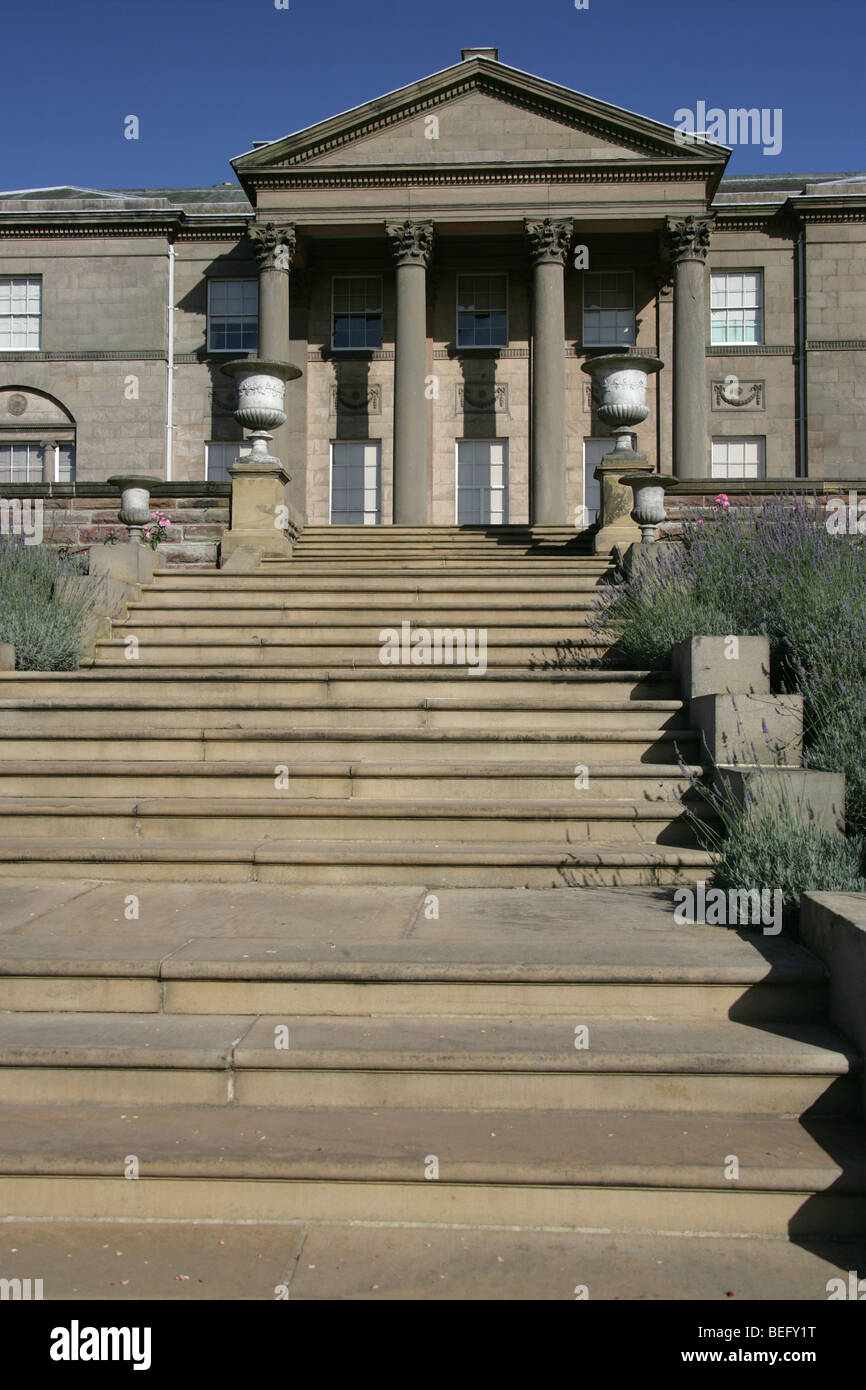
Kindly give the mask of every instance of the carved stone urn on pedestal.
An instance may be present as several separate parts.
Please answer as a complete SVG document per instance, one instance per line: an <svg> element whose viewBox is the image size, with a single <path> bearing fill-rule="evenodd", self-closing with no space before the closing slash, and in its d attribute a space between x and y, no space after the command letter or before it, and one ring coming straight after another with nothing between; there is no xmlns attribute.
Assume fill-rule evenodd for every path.
<svg viewBox="0 0 866 1390"><path fill-rule="evenodd" d="M593 474L601 486L600 526L594 541L594 553L607 553L616 544L626 546L640 539L637 527L631 518L633 499L622 478L625 469L639 473L652 473L652 465L643 454L631 447L631 431L649 415L646 398L648 375L658 372L665 364L658 358L639 354L611 353L592 358L582 365L582 370L591 376L597 401L596 414L612 430L617 440L610 454L605 455Z"/></svg>

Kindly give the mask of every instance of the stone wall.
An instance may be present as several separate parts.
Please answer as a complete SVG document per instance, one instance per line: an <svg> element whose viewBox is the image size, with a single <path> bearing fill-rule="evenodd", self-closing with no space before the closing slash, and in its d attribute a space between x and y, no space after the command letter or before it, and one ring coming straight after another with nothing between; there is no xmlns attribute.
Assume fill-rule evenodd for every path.
<svg viewBox="0 0 866 1390"><path fill-rule="evenodd" d="M228 483L203 484L162 484L155 487L151 495L152 508L166 511L173 521L167 539L158 547L161 567L212 566L217 563L217 550L223 531L229 524L231 487ZM44 544L82 549L94 543L105 542L113 531L120 542L128 539L127 529L118 519L119 495L116 490L95 484L71 484L1 485L2 500L41 501L43 506Z"/></svg>

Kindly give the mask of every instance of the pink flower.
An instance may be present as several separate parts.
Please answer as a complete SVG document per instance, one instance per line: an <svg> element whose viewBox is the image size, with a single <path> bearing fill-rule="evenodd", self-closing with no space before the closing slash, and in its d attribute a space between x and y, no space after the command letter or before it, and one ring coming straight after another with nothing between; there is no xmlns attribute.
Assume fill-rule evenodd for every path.
<svg viewBox="0 0 866 1390"><path fill-rule="evenodd" d="M714 503L717 507L728 508L732 505L727 494L723 493L719 493L714 499Z"/></svg>

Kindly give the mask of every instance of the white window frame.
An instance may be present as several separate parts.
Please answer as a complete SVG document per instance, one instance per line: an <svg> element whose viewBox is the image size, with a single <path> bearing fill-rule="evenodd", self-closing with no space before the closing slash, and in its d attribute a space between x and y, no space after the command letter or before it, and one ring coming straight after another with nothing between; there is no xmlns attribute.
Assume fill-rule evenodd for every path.
<svg viewBox="0 0 866 1390"><path fill-rule="evenodd" d="M11 475L13 470L10 458L10 479L0 478L0 489L5 486L36 484L55 480L45 478L45 446L35 440L16 440L0 439L0 449L22 449L28 451L25 466L25 479L13 479ZM35 455L38 459L38 476L30 476L32 463L30 455ZM57 452L55 447L54 454L54 470L56 474Z"/></svg>
<svg viewBox="0 0 866 1390"><path fill-rule="evenodd" d="M333 352L344 353L354 352L359 353L381 351L384 343L384 279L382 275L359 273L355 274L345 273L331 275L330 347ZM379 321L380 329L378 345L362 346L337 346L334 341L335 335L335 295L336 283L341 280L364 280L377 281L379 288Z"/></svg>
<svg viewBox="0 0 866 1390"><path fill-rule="evenodd" d="M480 351L503 348L509 346L510 328L510 288L508 272L483 272L465 271L457 273L455 312L455 343L459 351ZM461 295L460 286L461 280L470 279L505 280L505 336L502 342L486 344L461 344L460 339L460 317Z"/></svg>
<svg viewBox="0 0 866 1390"><path fill-rule="evenodd" d="M507 525L510 508L509 438L493 436L479 439L455 439L454 470L454 520L456 525L475 523L460 523L459 518L459 445L464 444L498 444L502 446L504 457L503 461L504 479L501 490L503 497L503 518L502 522L477 523L481 525Z"/></svg>
<svg viewBox="0 0 866 1390"><path fill-rule="evenodd" d="M762 344L764 340L764 274L761 268L742 268L729 267L725 269L713 269L710 275L710 346L733 346ZM714 307L713 302L717 284L721 282L724 299L736 291L728 289L727 282L732 277L755 276L757 281L756 292L757 303L753 306L731 306L726 303ZM755 308L757 319L754 338L738 337L729 336L732 322L728 315L741 313L750 308ZM717 324L721 324L725 331L723 337L716 338L714 330Z"/></svg>
<svg viewBox="0 0 866 1390"><path fill-rule="evenodd" d="M758 481L766 477L766 436L716 436L711 439L710 478L717 482L744 480ZM727 457L732 446L743 446L744 458L740 461L732 461ZM757 456L754 462L745 458L745 452L755 452ZM716 459L717 450L725 452L726 458ZM746 467L756 467L758 472L746 474ZM739 472L730 472L730 468L739 469ZM726 470L716 472L717 468Z"/></svg>
<svg viewBox="0 0 866 1390"><path fill-rule="evenodd" d="M373 520L367 520L367 508L364 509L364 521L360 523L335 523L340 525L355 524L362 526L377 526L382 524L382 439L361 439L357 440L331 440L329 450L329 505L328 509L329 525L333 525L333 477L335 448L344 445L351 445L376 448L376 510Z"/></svg>
<svg viewBox="0 0 866 1390"><path fill-rule="evenodd" d="M205 460L204 473L205 481L232 481L224 478L211 479L210 474L211 462L210 451L215 446L219 448L233 449L235 458L245 457L250 454L252 446L248 440L237 441L209 440L205 442Z"/></svg>
<svg viewBox="0 0 866 1390"><path fill-rule="evenodd" d="M259 283L257 277L232 277L214 276L207 279L207 306L206 349L209 353L234 355L257 351L260 327ZM256 347L214 347L212 341L212 332L216 319L223 320L231 316L214 313L212 306L212 287L218 284L252 284L256 286ZM252 320L252 315L242 313L239 318L242 323Z"/></svg>
<svg viewBox="0 0 866 1390"><path fill-rule="evenodd" d="M634 270L610 270L592 271L588 270L583 272L583 280L581 296L581 324L582 344L584 348L609 347L627 348L636 345L637 329L635 275ZM627 310L615 310L611 311L588 309L586 304L587 288L590 282L590 277L606 277L629 277L631 284L631 308ZM631 337L627 340L616 336L605 339L600 338L590 341L587 336L587 314L598 314L604 312L631 313Z"/></svg>
<svg viewBox="0 0 866 1390"><path fill-rule="evenodd" d="M9 311L0 310L0 351L17 352L41 351L43 300L43 279L41 275L2 275L0 279L0 288L9 286ZM35 334L36 342L27 342L23 345L12 343L13 331L12 324L15 318L22 318L26 321L25 335L28 339ZM12 298L13 287L17 284L23 284L25 289L24 312L19 314L13 313ZM30 295L35 289L38 299L38 309L34 313L30 308ZM31 326L35 323L35 329Z"/></svg>

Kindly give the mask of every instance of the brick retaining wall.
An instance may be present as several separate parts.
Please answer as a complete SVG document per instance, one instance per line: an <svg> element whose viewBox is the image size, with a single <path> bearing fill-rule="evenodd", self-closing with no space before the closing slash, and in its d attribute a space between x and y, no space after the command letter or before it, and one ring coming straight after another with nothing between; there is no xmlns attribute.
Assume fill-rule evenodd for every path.
<svg viewBox="0 0 866 1390"><path fill-rule="evenodd" d="M112 531L121 542L128 538L127 528L118 520L119 491L99 483L0 484L0 496L5 500L41 500L43 505L44 543L76 549L107 540ZM161 568L217 564L217 548L223 532L229 525L231 490L230 483L161 483L154 485L151 495L152 508L165 510L173 521L167 539L159 547Z"/></svg>

